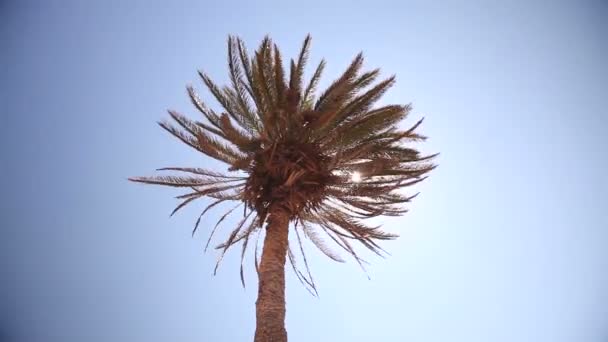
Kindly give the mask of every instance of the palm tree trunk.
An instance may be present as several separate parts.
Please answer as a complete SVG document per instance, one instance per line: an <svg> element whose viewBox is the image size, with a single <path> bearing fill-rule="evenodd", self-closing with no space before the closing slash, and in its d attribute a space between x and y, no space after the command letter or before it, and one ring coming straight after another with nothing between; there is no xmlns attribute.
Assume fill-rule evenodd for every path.
<svg viewBox="0 0 608 342"><path fill-rule="evenodd" d="M270 214L268 221L261 260L258 272L259 281L258 298L256 302L256 328L254 342L287 342L287 333L285 327L285 316L286 312L285 299L285 269L286 257L288 246L288 236L289 216L282 212L275 212Z"/></svg>

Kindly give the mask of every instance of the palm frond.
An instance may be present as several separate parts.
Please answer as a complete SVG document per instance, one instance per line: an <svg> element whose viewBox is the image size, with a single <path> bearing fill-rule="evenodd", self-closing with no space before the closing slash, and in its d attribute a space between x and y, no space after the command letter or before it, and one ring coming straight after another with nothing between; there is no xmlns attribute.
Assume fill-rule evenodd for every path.
<svg viewBox="0 0 608 342"><path fill-rule="evenodd" d="M257 116L252 108L248 98L248 95L243 78L243 73L241 69L238 52L240 48L240 42L235 39L231 36L228 37L228 59L231 83L234 91L229 97L233 97L232 101L238 103L238 112L243 119L243 123L250 134L254 133L256 130L258 133L260 128L258 124ZM248 65L244 65L247 78L249 79L250 75L249 66Z"/></svg>
<svg viewBox="0 0 608 342"><path fill-rule="evenodd" d="M313 106L313 102L315 101L314 96L316 89L321 77L326 64L325 60L321 60L317 67L306 88L301 98L300 108L304 110L311 110Z"/></svg>
<svg viewBox="0 0 608 342"><path fill-rule="evenodd" d="M327 118L323 118L320 122L319 128L322 128L326 126L335 127L344 121L347 117L356 117L362 113L365 113L394 83L395 79L392 77L375 86L366 92L354 98L342 108L337 108L330 112L331 114L327 115Z"/></svg>
<svg viewBox="0 0 608 342"><path fill-rule="evenodd" d="M180 140L187 145L199 151L200 152L204 152L200 148L197 139L189 134L187 134L178 128L174 126L167 121L158 122L159 126L160 126L174 136Z"/></svg>
<svg viewBox="0 0 608 342"><path fill-rule="evenodd" d="M242 218L238 225L236 227L230 234L225 243L224 241L222 252L218 260L214 269L214 276L216 273L218 268L222 261L225 254L230 247L234 245L234 240L243 227L245 223L249 218L253 212L250 212L249 214ZM252 223L251 227L255 226Z"/></svg>
<svg viewBox="0 0 608 342"><path fill-rule="evenodd" d="M227 200L223 199L217 199L217 200L208 205L201 213L195 223L194 227L192 231L192 235L193 237L197 230L199 225L202 218L209 210L217 205L222 203L223 202Z"/></svg>
<svg viewBox="0 0 608 342"><path fill-rule="evenodd" d="M340 77L331 84L329 88L322 93L315 105L315 110L319 112L331 112L341 107L341 105L353 95L352 91L353 89L353 80L355 80L363 62L363 54L359 53Z"/></svg>
<svg viewBox="0 0 608 342"><path fill-rule="evenodd" d="M348 121L334 130L334 134L322 137L322 143L337 146L336 144L343 146L348 146L353 143L373 135L381 131L391 127L404 118L409 112L409 107L405 106L390 105L371 110L358 117Z"/></svg>
<svg viewBox="0 0 608 342"><path fill-rule="evenodd" d="M259 235L259 230L256 228L259 228L259 219L257 216L251 223L249 227L247 228L246 232L241 239L236 240L243 240L242 247L240 265L240 277L242 284L243 288L245 288L245 281L243 268L244 260L248 245L249 240L253 232L258 232ZM236 241L232 244L235 244L239 241Z"/></svg>
<svg viewBox="0 0 608 342"><path fill-rule="evenodd" d="M240 105L235 97L231 95L229 88L224 88L222 89L214 83L212 79L205 73L199 70L199 75L210 92L232 118L244 129L253 130L253 127L248 122L248 120L253 120L247 116L238 110Z"/></svg>
<svg viewBox="0 0 608 342"><path fill-rule="evenodd" d="M331 250L331 248L327 246L325 242L320 238L315 230L303 221L301 226L304 233L307 238L324 254L331 259L337 262L343 263L345 261L338 254Z"/></svg>
<svg viewBox="0 0 608 342"><path fill-rule="evenodd" d="M194 106L199 110L208 121L209 123L219 129L219 117L214 111L210 109L203 103L198 95L192 86L188 84L187 90L189 97Z"/></svg>
<svg viewBox="0 0 608 342"><path fill-rule="evenodd" d="M298 230L296 226L294 229L296 233L296 236L301 255L303 260L308 277L308 278L304 277L304 279L308 279L307 283L311 288L314 292L316 296L318 296L318 292L311 272L308 263L307 257L303 247L302 240ZM294 266L295 268L295 263Z"/></svg>
<svg viewBox="0 0 608 342"><path fill-rule="evenodd" d="M211 177L216 178L232 179L237 180L241 180L246 179L246 177L238 176L231 176L227 175L214 171L201 168L183 167L165 167L157 169L157 171L175 171L194 174Z"/></svg>
<svg viewBox="0 0 608 342"><path fill-rule="evenodd" d="M292 63L290 78L290 88L299 94L302 89L302 83L304 71L309 55L309 51L311 39L312 39L310 35L307 35L304 41L299 54L297 63Z"/></svg>
<svg viewBox="0 0 608 342"><path fill-rule="evenodd" d="M271 78L273 74L272 61L270 57L271 53L270 43L271 44L269 37L265 37L257 51L254 54L254 58L252 62L252 79L253 83L251 84L252 90L259 98L262 107L260 112L262 120L267 120L276 108L275 104L276 104L274 93L274 84Z"/></svg>
<svg viewBox="0 0 608 342"><path fill-rule="evenodd" d="M285 107L286 93L286 89L287 87L285 79L283 64L279 49L275 43L274 48L274 76L275 90L277 98L277 106L281 108Z"/></svg>
<svg viewBox="0 0 608 342"><path fill-rule="evenodd" d="M288 259L297 278L304 287L311 295L315 296L316 288L312 280L307 278L300 270L297 264L296 259L291 249L291 247L289 244L287 251L287 255Z"/></svg>
<svg viewBox="0 0 608 342"><path fill-rule="evenodd" d="M132 177L128 179L132 181L149 184L163 185L167 186L178 187L208 186L219 186L224 183L229 182L236 181L240 180L219 180L215 178L210 178L205 176L195 177L171 176L141 176L139 177Z"/></svg>

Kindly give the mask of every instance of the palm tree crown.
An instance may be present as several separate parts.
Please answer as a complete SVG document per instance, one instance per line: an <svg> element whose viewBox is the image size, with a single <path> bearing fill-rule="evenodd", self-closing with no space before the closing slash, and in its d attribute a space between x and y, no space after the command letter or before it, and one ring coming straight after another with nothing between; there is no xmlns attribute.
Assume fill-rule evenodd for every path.
<svg viewBox="0 0 608 342"><path fill-rule="evenodd" d="M376 241L393 239L398 236L364 223L365 219L383 215L396 216L407 212L403 205L415 196L404 195L399 190L422 181L435 166L432 162L434 155L423 156L414 148L405 144L426 139L416 131L422 120L405 130L396 125L411 112L411 105L373 106L395 82L395 76L376 82L380 69L362 72L363 55L358 54L341 76L317 96L316 89L325 65L323 59L317 66L310 80L306 83L303 76L311 40L308 35L296 60L291 60L287 76L279 50L267 36L250 58L241 39L228 37L229 86L219 87L204 72L198 72L209 91L221 105L222 111L216 112L204 104L190 85L188 93L194 105L202 114L204 121L192 120L174 111L168 111L174 122L162 121L160 126L189 146L210 157L228 165L227 173L222 173L201 168L169 167L158 170L179 172L173 175L130 178L136 182L186 188L190 191L177 197L182 200L173 213L198 198L207 197L213 199L196 221L193 233L197 230L202 216L209 210L223 202L236 201L237 205L221 216L218 224L241 205L243 216L224 242L217 247L224 253L233 245L241 243L243 257L252 234L259 232L272 213L281 213L292 223L302 252L301 232L332 260L343 261L325 242L330 240L361 264L362 261L350 242L358 242L379 255L382 250ZM296 269L296 276L316 292L312 278ZM293 264L293 255L290 247L287 255Z"/></svg>

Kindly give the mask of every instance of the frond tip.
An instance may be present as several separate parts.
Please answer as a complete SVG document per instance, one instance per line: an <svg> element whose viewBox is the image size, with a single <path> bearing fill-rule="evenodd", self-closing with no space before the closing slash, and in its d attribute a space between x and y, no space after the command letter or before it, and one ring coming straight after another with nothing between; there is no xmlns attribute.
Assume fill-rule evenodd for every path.
<svg viewBox="0 0 608 342"><path fill-rule="evenodd" d="M299 280L313 295L318 295L302 242L309 241L327 257L337 262L345 262L337 249L352 257L363 268L365 263L351 242L355 242L381 257L387 254L379 245L380 241L396 239L397 235L366 223L366 219L382 216L399 216L407 212L406 206L416 195L406 195L403 191L423 181L436 166L433 162L438 154L424 155L408 143L425 141L426 137L419 133L422 119L404 130L399 128L400 123L411 115L412 105L376 104L395 83L395 75L380 80L380 69L363 70L364 58L362 53L357 54L347 68L324 90L316 93L326 61L320 60L309 80L304 80L304 72L310 58L311 36L306 37L296 58L289 60L285 69L280 49L267 36L251 55L240 38L231 36L227 40L229 85L216 84L209 75L200 71L199 78L222 109L216 112L204 103L190 84L187 89L191 102L202 116L195 120L172 110L168 111L170 120L158 122L163 129L194 150L225 165L226 173L195 167L167 167L156 170L170 174L128 178L134 182L186 189L186 193L175 197L180 200L172 215L197 199L210 199L196 220L192 234L198 231L204 216L211 210L229 202L237 203L220 215L210 232L205 251L226 217L242 212L237 225L217 248L221 253L215 272L225 253L233 246L241 244L241 280L244 287L243 262L251 238L257 235L254 260L257 269L257 240L271 210L279 210L290 218L296 238L288 250L288 257ZM300 269L297 254L302 256L304 271Z"/></svg>

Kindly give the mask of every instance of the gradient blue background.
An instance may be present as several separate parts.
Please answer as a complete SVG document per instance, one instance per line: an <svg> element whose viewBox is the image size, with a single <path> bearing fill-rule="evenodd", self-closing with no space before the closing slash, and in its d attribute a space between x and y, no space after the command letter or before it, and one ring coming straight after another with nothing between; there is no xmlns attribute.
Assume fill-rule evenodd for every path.
<svg viewBox="0 0 608 342"><path fill-rule="evenodd" d="M384 221L389 230L401 233L401 239L383 245L393 254L386 260L371 257L370 282L354 263L336 264L309 247L314 275L320 289L321 299L311 298L289 271L287 325L290 341L328 341L599 342L608 340L608 205L607 156L608 4L604 1L445 2L439 3L336 1L191 3L30 1L0 1L1 84L0 167L2 195L0 253L0 341L250 341L253 337L256 284L250 257L247 261L248 288L242 290L238 275L238 252L230 253L216 277L211 276L216 254L201 254L207 231L191 239L190 230L202 202L169 219L176 191L127 183L127 176L145 175L162 166L215 166L165 133L155 124L169 107L193 116L197 114L186 98L185 85L190 82L203 90L195 70L204 69L220 82L227 81L225 40L229 33L241 35L252 49L269 32L288 57L295 55L306 33L313 34L311 63L327 57L326 86L360 49L366 53L368 67L381 66L387 75L395 73L399 80L384 102L413 103L415 110L407 124L425 115L422 131L432 138L420 148L428 152L440 151L439 168L417 190L423 191L404 218Z"/></svg>

